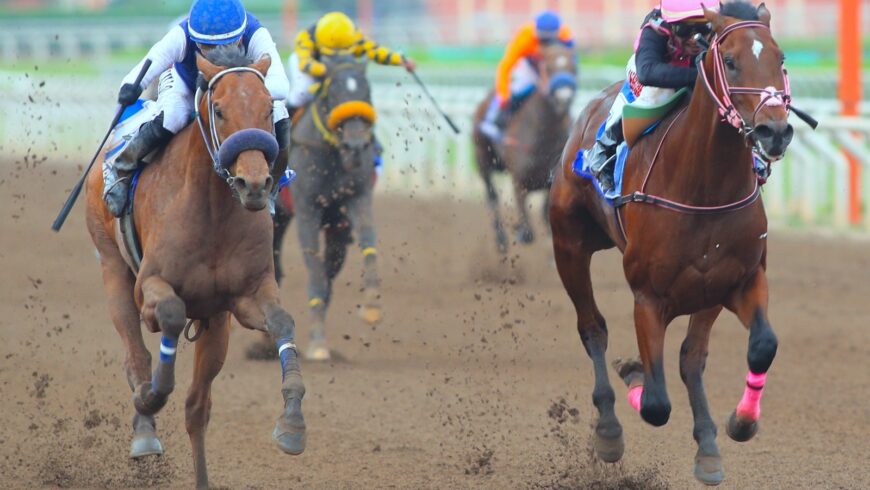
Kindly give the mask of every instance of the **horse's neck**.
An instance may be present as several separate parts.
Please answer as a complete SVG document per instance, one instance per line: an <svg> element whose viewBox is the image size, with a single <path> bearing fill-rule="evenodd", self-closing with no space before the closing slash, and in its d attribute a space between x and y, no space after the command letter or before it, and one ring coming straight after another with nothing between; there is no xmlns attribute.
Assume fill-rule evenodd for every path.
<svg viewBox="0 0 870 490"><path fill-rule="evenodd" d="M679 191L687 201L697 205L708 205L725 204L741 199L750 192L755 184L751 161L751 150L746 144L742 135L729 125L722 123L717 107L699 78L680 127L667 137L671 142L672 152L670 157L662 159L664 164L680 166L667 173L672 183L667 185Z"/></svg>
<svg viewBox="0 0 870 490"><path fill-rule="evenodd" d="M197 123L193 122L188 128L176 137L176 143L184 156L177 161L169 163L179 169L179 178L183 179L182 192L188 206L195 212L208 212L208 216L219 219L231 210L235 203L230 189L227 183L217 175L213 168L212 162Z"/></svg>
<svg viewBox="0 0 870 490"><path fill-rule="evenodd" d="M541 147L548 147L552 145L558 146L562 146L566 137L567 128L563 129L562 121L546 97L536 90L529 98L525 106L525 110L531 114L534 119L533 123L528 126L536 129L533 131L521 131L520 134L527 134L530 139L530 145Z"/></svg>

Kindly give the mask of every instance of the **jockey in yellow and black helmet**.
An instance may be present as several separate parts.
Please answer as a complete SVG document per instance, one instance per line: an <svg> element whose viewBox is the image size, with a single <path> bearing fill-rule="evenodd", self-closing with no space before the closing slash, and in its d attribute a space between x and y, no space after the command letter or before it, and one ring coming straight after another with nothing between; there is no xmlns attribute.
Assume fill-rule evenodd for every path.
<svg viewBox="0 0 870 490"><path fill-rule="evenodd" d="M384 46L379 45L359 31L352 20L342 12L331 12L323 16L307 29L303 30L296 36L294 52L289 59L289 65L291 88L287 101L291 112L311 100L310 87L316 83L316 79L326 75L326 67L321 61L322 55L349 54L360 57L364 56L378 64L389 65L401 65L411 72L416 68L415 63L409 58Z"/></svg>

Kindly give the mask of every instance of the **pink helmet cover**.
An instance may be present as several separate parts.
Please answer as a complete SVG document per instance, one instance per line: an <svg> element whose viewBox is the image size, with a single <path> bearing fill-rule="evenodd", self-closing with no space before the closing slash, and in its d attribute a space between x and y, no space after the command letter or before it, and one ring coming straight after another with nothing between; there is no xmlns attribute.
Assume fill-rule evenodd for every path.
<svg viewBox="0 0 870 490"><path fill-rule="evenodd" d="M670 23L682 21L694 17L704 17L703 6L710 10L719 11L720 0L661 0L660 7L662 18L666 21Z"/></svg>

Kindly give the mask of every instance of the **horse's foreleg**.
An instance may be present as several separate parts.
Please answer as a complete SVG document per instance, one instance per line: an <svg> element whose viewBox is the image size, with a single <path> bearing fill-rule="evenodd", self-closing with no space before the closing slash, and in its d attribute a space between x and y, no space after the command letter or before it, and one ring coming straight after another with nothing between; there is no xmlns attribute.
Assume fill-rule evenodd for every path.
<svg viewBox="0 0 870 490"><path fill-rule="evenodd" d="M528 190L523 183L519 182L513 177L513 184L515 199L519 220L515 227L516 239L519 243L528 244L534 242L534 232L529 221L527 205Z"/></svg>
<svg viewBox="0 0 870 490"><path fill-rule="evenodd" d="M498 194L492 181L492 176L491 172L485 172L483 175L487 196L487 204L491 212L496 236L498 251L503 254L507 252L508 246L507 236L504 230L500 214L498 198Z"/></svg>
<svg viewBox="0 0 870 490"><path fill-rule="evenodd" d="M306 352L306 358L313 360L328 360L330 356L326 343L325 332L325 317L331 294L329 280L326 272L325 263L320 254L320 232L322 223L323 209L319 207L297 202L297 231L305 265L308 272L308 303L312 321L309 333L309 345Z"/></svg>
<svg viewBox="0 0 870 490"><path fill-rule="evenodd" d="M716 427L710 415L702 379L708 352L708 345L712 326L722 309L720 306L691 315L687 334L680 351L680 369L681 377L687 389L694 420L693 436L699 446L695 458L694 474L700 482L710 485L720 484L724 478L721 457L716 442Z"/></svg>
<svg viewBox="0 0 870 490"><path fill-rule="evenodd" d="M760 267L755 275L740 292L736 294L731 303L726 306L737 315L740 320L750 331L747 360L749 369L746 379L746 385L743 397L729 419L726 426L728 435L736 441L743 442L752 438L758 430L758 420L760 416L760 402L768 371L777 351L778 342L767 318L768 300L768 287L765 271Z"/></svg>
<svg viewBox="0 0 870 490"><path fill-rule="evenodd" d="M143 320L154 329L155 325L162 333L159 361L155 369L150 383L142 383L134 396L134 403L138 412L145 415L153 415L163 407L174 388L174 371L177 343L186 321L186 308L183 301L176 295L171 285L158 276L150 276L143 280L141 287L144 299L142 310Z"/></svg>
<svg viewBox="0 0 870 490"><path fill-rule="evenodd" d="M129 385L132 391L151 380L151 356L144 343L138 310L133 300L134 278L116 249L100 251L104 283L108 298L108 307L111 319L126 348L126 357L124 365ZM136 458L163 453L163 446L156 434L156 424L153 415L144 415L137 413L133 420L134 435L131 444L130 457Z"/></svg>
<svg viewBox="0 0 870 490"><path fill-rule="evenodd" d="M360 313L363 319L372 326L379 323L382 318L382 314L380 298L380 280L377 267L377 238L374 224L372 196L370 192L366 192L357 199L350 203L350 217L353 224L353 228L357 230L359 245L362 251L364 266L364 297Z"/></svg>
<svg viewBox="0 0 870 490"><path fill-rule="evenodd" d="M621 459L624 451L624 445L621 426L614 411L615 394L608 377L605 355L608 341L607 326L594 301L590 274L591 252L584 240L584 236L588 236L581 220L572 219L572 216L558 212L553 216L554 254L559 274L576 310L578 331L586 351L593 363L595 383L592 395L593 402L600 415L596 426L594 445L599 458L606 462L615 462Z"/></svg>
<svg viewBox="0 0 870 490"><path fill-rule="evenodd" d="M280 360L282 371L282 394L284 401L284 411L278 419L272 437L283 452L294 455L302 453L305 447L305 424L301 406L305 390L298 359L298 352L295 342L295 324L291 315L277 303L277 284L263 284L258 290L257 296L239 299L231 310L240 323L249 328L268 331L274 341Z"/></svg>
<svg viewBox="0 0 870 490"><path fill-rule="evenodd" d="M636 293L635 309L634 313L637 341L644 372L642 386L630 386L629 398L637 409L636 402L639 401L639 410L642 418L647 422L655 426L661 426L667 423L672 408L667 394L663 362L663 352L666 324L661 311L657 304L643 298L642 293Z"/></svg>
<svg viewBox="0 0 870 490"><path fill-rule="evenodd" d="M226 312L209 319L207 326L198 323L197 328L205 328L200 338L196 341L195 346L193 376L185 406L186 427L191 443L193 455L197 488L208 488L208 480L205 450L205 434L210 415L211 403L211 384L220 371L225 361L229 339L229 316Z"/></svg>

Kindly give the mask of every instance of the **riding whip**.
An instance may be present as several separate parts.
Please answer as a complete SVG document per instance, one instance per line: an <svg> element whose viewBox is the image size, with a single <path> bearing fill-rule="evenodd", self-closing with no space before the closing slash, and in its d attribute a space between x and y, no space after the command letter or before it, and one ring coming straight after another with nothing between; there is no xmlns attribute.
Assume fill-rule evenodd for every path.
<svg viewBox="0 0 870 490"><path fill-rule="evenodd" d="M99 155L109 136L114 129L121 117L124 111L128 106L120 103L117 111L112 121L108 130L89 164L72 190L64 205L52 225L52 230L58 232L63 225L78 197L82 189L88 174ZM151 59L146 59L134 83L134 86L139 86L152 63Z"/></svg>
<svg viewBox="0 0 870 490"><path fill-rule="evenodd" d="M448 124L457 135L460 131L453 121L450 118L440 107L437 102L428 90L424 84L415 71L409 71L418 84L419 84L423 91L428 97L437 110L444 118Z"/></svg>

